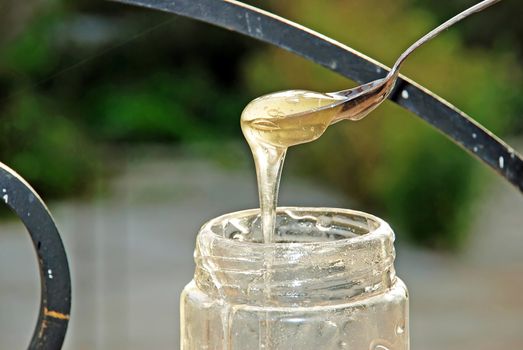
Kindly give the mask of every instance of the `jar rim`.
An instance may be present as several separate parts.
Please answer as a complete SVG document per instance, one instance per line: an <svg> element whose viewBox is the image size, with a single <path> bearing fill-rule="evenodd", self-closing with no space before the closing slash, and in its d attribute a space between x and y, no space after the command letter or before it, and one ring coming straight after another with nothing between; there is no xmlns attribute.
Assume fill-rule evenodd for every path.
<svg viewBox="0 0 523 350"><path fill-rule="evenodd" d="M250 241L238 241L215 232L213 228L218 224L225 221L230 218L244 217L253 216L259 214L260 210L259 208L241 210L224 214L207 221L200 229L199 234L203 236L210 235L213 240L223 243L245 247L255 247L267 249L270 248L289 248L298 246L305 247L314 247L320 244L324 246L346 244L359 244L370 241L379 239L384 236L392 234L394 239L394 234L388 223L378 217L368 213L351 209L326 207L306 207L286 206L277 208L277 213L288 211L301 212L328 213L334 213L342 215L364 218L367 220L367 232L356 236L331 240L302 242L272 242L270 243Z"/></svg>

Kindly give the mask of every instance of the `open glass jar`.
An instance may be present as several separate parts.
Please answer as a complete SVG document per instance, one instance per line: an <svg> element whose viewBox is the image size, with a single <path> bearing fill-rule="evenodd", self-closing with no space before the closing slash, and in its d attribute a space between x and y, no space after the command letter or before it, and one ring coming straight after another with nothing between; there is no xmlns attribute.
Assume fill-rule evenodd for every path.
<svg viewBox="0 0 523 350"><path fill-rule="evenodd" d="M181 346L182 350L209 349L221 350L270 349L306 349L402 350L409 349L408 310L408 294L405 284L394 274L394 233L386 222L369 214L343 209L317 208L279 208L276 225L276 243L267 244L261 243L259 210L248 210L227 214L212 220L203 226L198 235L195 253L196 268L194 278L185 288L181 297Z"/></svg>

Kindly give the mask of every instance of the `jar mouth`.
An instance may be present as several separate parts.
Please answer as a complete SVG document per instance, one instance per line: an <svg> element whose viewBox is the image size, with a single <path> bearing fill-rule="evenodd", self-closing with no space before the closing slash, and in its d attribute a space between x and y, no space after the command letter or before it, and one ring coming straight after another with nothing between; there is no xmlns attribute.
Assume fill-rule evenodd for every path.
<svg viewBox="0 0 523 350"><path fill-rule="evenodd" d="M263 236L261 229L260 209L250 209L224 214L209 221L203 225L200 231L200 235L210 235L215 240L228 244L261 249L268 249L290 247L294 247L298 245L313 247L319 245L359 244L377 239L392 232L388 224L380 218L364 212L347 209L319 207L278 207L274 234L275 242L269 243L262 242Z"/></svg>

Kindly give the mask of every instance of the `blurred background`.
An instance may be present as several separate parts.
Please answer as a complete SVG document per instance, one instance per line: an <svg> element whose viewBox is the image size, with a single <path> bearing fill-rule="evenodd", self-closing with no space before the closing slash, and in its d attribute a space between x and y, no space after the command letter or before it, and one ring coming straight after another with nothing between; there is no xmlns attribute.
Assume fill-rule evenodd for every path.
<svg viewBox="0 0 523 350"><path fill-rule="evenodd" d="M109 349L178 348L178 296L193 274L192 253L196 231L204 221L228 211L257 206L254 166L239 126L240 111L253 98L273 91L296 88L332 92L355 84L291 54L228 31L183 18L104 1L4 0L0 7L0 160L25 177L50 205L68 251L73 277L73 311L65 349ZM362 122L338 124L316 142L289 150L281 187L281 204L347 207L367 211L386 219L397 233L398 273L410 286L412 349L465 349L519 348L523 347L523 301L518 290L523 287L523 197L503 180L426 124L399 107L387 102ZM523 3L506 0L447 31L409 58L401 72L438 94L523 151L523 24L519 18ZM291 2L249 1L313 29L390 65L410 43L475 1L384 0L340 1L299 0ZM30 242L21 225L4 208L0 217L0 349L24 348L29 340L38 307L38 276Z"/></svg>

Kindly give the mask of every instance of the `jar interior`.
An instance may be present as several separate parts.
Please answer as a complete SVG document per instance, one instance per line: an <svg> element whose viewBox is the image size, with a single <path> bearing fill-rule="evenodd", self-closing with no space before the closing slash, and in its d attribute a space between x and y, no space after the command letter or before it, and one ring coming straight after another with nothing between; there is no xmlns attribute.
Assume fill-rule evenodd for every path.
<svg viewBox="0 0 523 350"><path fill-rule="evenodd" d="M368 234L379 227L379 223L367 214L350 211L315 208L278 208L276 222L275 243L310 243L334 241L359 237ZM210 227L212 232L222 237L241 242L262 243L261 218L258 210L249 210L223 216Z"/></svg>

